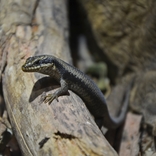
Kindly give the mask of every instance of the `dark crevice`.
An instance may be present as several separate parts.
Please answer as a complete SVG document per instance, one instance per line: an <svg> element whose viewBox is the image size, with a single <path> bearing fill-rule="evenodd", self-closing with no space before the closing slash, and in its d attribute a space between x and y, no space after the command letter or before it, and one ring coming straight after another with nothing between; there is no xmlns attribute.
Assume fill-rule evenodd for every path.
<svg viewBox="0 0 156 156"><path fill-rule="evenodd" d="M34 20L35 16L36 10L38 7L40 0L36 0L32 14L32 17L31 24L34 25L35 18Z"/></svg>
<svg viewBox="0 0 156 156"><path fill-rule="evenodd" d="M46 137L40 141L39 144L40 148L39 146L40 150L44 145L50 138Z"/></svg>
<svg viewBox="0 0 156 156"><path fill-rule="evenodd" d="M2 77L2 75L3 74L7 65L7 53L8 55L7 47L9 47L9 44L11 37L15 34L13 33L9 34L8 37L5 33L4 36L6 36L4 40L0 46L2 50L1 49L2 53L0 54L2 54L1 58L2 62L1 61L0 73ZM2 79L2 78L1 76L0 79L1 81Z"/></svg>
<svg viewBox="0 0 156 156"><path fill-rule="evenodd" d="M69 134L63 133L62 133L58 131L59 132L53 133L57 136L60 136L62 138L71 140L77 138L74 136ZM55 137L53 138L57 139L59 138Z"/></svg>
<svg viewBox="0 0 156 156"><path fill-rule="evenodd" d="M74 0L75 1L71 0L68 0L68 10L69 26L69 44L73 61L74 66L77 66L78 57L79 57L78 53L79 47L78 48L79 44L79 38L82 34L84 35L83 31L83 27L82 20L80 17L79 12L78 2Z"/></svg>
<svg viewBox="0 0 156 156"><path fill-rule="evenodd" d="M4 73L6 67L7 66L7 60L6 60L6 56L2 56L2 58L5 57L5 59L3 59L3 62L4 60L6 61L4 62L3 66L1 66L3 68L1 69L1 74ZM2 79L2 77L0 79ZM3 76L1 75L1 76Z"/></svg>
<svg viewBox="0 0 156 156"><path fill-rule="evenodd" d="M40 0L36 0L36 2L34 6L33 13L31 14L35 15L37 7L38 7Z"/></svg>

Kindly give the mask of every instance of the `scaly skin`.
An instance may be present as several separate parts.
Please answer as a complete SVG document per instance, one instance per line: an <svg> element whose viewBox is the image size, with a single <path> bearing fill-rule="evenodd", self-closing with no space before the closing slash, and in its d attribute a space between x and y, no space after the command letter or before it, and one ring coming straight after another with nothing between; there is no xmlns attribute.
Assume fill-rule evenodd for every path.
<svg viewBox="0 0 156 156"><path fill-rule="evenodd" d="M127 110L128 104L129 92L126 96L124 104L121 112L119 116L119 117L114 118L110 116L105 99L102 93L95 83L86 75L82 72L73 66L65 62L60 59L53 56L47 55L39 55L41 56L37 56L31 57L27 59L25 64L21 67L24 72L36 72L44 74L54 78L55 79L61 84L61 87L53 94L51 94L45 97L45 102L51 103L54 99L58 99L59 96L67 92L70 90L77 94L85 103L87 107L91 113L95 118L96 119L102 119L102 124L106 127L110 129L116 128L121 124L123 123Z"/></svg>

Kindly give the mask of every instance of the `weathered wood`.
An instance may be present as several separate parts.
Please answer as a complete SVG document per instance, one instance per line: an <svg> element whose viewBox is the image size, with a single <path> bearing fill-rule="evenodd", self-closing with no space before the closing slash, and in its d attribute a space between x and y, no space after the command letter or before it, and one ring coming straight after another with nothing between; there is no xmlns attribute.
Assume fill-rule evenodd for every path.
<svg viewBox="0 0 156 156"><path fill-rule="evenodd" d="M9 15L4 16L3 23L3 28L4 34L9 33L13 33L11 38L7 42L7 47L2 50L2 55L6 56L7 64L4 70L3 77L3 91L7 109L13 130L16 136L22 151L23 155L37 155L35 156L44 155L90 155L96 155L113 156L117 155L116 153L108 143L96 125L81 99L76 95L70 91L70 96L64 96L59 98L59 103L55 99L51 105L45 104L42 99L43 92L50 93L54 92L56 85L49 86L51 81L48 77L40 74L28 73L22 72L21 67L27 58L33 55L46 54L52 54L70 63L71 63L71 59L68 46L68 27L66 5L66 1L61 0L27 1L23 0L16 2L13 1L7 5L7 1L3 1L4 9L8 9ZM13 20L8 20L13 18Z"/></svg>

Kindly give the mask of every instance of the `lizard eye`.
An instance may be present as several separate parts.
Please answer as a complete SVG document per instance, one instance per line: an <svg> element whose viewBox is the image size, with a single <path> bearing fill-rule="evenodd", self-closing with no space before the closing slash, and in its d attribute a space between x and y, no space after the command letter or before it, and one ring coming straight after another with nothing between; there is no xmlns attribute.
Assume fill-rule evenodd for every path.
<svg viewBox="0 0 156 156"><path fill-rule="evenodd" d="M38 60L34 62L34 64L38 65L43 62L39 60Z"/></svg>

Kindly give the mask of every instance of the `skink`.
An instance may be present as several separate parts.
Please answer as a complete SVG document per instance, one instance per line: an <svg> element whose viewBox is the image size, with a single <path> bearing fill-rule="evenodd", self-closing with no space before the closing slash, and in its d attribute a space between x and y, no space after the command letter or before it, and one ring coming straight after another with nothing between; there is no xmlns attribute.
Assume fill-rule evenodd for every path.
<svg viewBox="0 0 156 156"><path fill-rule="evenodd" d="M112 129L116 128L121 124L122 124L125 118L127 110L129 93L127 93L124 104L121 111L120 115L117 117L111 117L108 110L107 106L106 101L103 94L97 86L91 79L91 78L86 75L82 72L73 66L67 63L60 59L50 55L41 55L39 56L29 57L26 61L24 65L22 66L22 70L25 72L36 72L48 75L53 78L57 80L60 83L61 87L53 94L51 94L45 97L45 102L51 103L54 99L58 99L60 95L64 94L70 90L77 94L84 102L91 113L95 118L95 119L99 119L102 120L102 124L106 127L110 129Z"/></svg>

